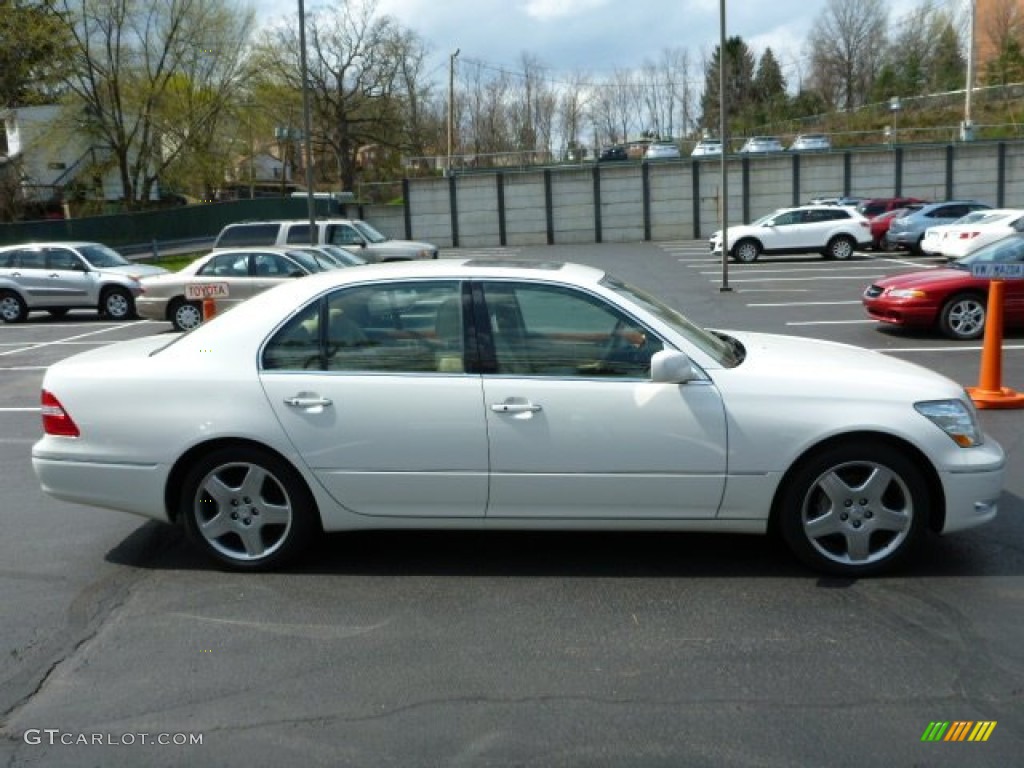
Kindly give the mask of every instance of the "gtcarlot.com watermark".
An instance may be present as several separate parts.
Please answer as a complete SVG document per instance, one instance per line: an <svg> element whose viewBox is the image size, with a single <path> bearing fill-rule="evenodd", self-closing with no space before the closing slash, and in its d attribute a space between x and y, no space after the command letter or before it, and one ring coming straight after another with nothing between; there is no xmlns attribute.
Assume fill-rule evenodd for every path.
<svg viewBox="0 0 1024 768"><path fill-rule="evenodd" d="M31 745L51 745L82 746L86 745L111 746L156 745L165 746L194 746L203 744L203 733L150 733L146 732L114 734L101 732L85 733L78 733L46 728L48 729L27 729L23 735L24 743Z"/></svg>

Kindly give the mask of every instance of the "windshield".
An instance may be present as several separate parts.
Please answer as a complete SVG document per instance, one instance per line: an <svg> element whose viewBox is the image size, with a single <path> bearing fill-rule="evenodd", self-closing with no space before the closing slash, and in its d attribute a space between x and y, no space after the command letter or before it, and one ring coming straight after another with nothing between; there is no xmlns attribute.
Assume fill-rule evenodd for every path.
<svg viewBox="0 0 1024 768"><path fill-rule="evenodd" d="M366 264L368 261L360 256L335 245L325 244L318 247L323 251L329 254L337 263L347 266L357 266Z"/></svg>
<svg viewBox="0 0 1024 768"><path fill-rule="evenodd" d="M131 263L114 250L104 245L98 244L79 246L78 250L81 254L89 263L92 267L99 268L107 268L131 265Z"/></svg>
<svg viewBox="0 0 1024 768"><path fill-rule="evenodd" d="M714 334L694 324L679 312L644 291L607 275L601 280L601 284L654 315L667 324L676 332L724 367L734 367L743 361L743 353L741 345L726 334Z"/></svg>
<svg viewBox="0 0 1024 768"><path fill-rule="evenodd" d="M970 270L972 264L993 263L1024 263L1024 235L1012 235L982 247L975 251L953 262L951 266L958 269Z"/></svg>
<svg viewBox="0 0 1024 768"><path fill-rule="evenodd" d="M311 253L299 250L289 250L288 256L303 267L310 273L325 271L332 268L326 265L326 259L318 258Z"/></svg>
<svg viewBox="0 0 1024 768"><path fill-rule="evenodd" d="M363 221L359 220L353 220L352 224L370 243L382 243L389 239L370 225Z"/></svg>
<svg viewBox="0 0 1024 768"><path fill-rule="evenodd" d="M317 264L320 268L319 272L331 269L337 268L341 265L334 258L332 254L325 252L324 246L319 246L300 249L302 253L309 254Z"/></svg>

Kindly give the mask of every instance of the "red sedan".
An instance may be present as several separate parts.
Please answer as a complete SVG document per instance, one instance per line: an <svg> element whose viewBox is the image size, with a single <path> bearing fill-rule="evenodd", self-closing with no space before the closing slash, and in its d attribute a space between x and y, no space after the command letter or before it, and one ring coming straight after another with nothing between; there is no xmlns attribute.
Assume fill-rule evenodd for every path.
<svg viewBox="0 0 1024 768"><path fill-rule="evenodd" d="M979 263L1024 263L1024 233L1017 233L983 247L945 267L911 272L882 279L868 286L862 297L863 305L871 318L890 325L906 327L936 328L950 338L959 340L979 338L984 331L989 280L971 276L971 265ZM1004 322L1007 327L1024 327L1024 279L1007 279L1004 293Z"/></svg>
<svg viewBox="0 0 1024 768"><path fill-rule="evenodd" d="M885 237L888 230L893 219L903 215L909 211L918 209L923 204L917 203L915 204L909 204L905 207L893 209L876 215L870 219L870 229L872 241L872 249L877 251L881 250L885 250Z"/></svg>

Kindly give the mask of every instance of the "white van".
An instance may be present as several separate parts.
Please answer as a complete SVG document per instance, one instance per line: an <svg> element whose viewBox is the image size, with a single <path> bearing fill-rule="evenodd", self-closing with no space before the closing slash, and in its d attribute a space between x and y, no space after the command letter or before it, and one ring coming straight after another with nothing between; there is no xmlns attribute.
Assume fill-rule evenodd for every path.
<svg viewBox="0 0 1024 768"><path fill-rule="evenodd" d="M315 221L317 229L317 243L336 245L357 253L370 261L390 261L428 259L438 258L438 246L422 242L390 239L362 220L354 219L319 219ZM308 219L241 222L225 226L217 237L214 247L219 248L261 245L301 245L310 243Z"/></svg>

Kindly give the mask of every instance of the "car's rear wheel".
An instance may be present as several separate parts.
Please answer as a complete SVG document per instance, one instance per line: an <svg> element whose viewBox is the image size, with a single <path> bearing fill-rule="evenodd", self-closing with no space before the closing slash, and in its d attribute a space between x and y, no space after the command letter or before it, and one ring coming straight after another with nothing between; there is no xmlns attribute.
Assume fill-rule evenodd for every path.
<svg viewBox="0 0 1024 768"><path fill-rule="evenodd" d="M11 291L0 291L0 319L7 323L15 323L22 322L28 317L28 311L27 306L24 301L18 294Z"/></svg>
<svg viewBox="0 0 1024 768"><path fill-rule="evenodd" d="M815 453L796 469L782 491L776 511L780 533L794 554L808 566L828 574L844 576L868 576L887 570L906 558L920 543L925 533L929 494L923 473L913 461L895 447L865 440L853 440Z"/></svg>
<svg viewBox="0 0 1024 768"><path fill-rule="evenodd" d="M132 319L135 314L134 300L128 291L122 288L112 287L104 290L101 295L99 309L101 315L117 321Z"/></svg>
<svg viewBox="0 0 1024 768"><path fill-rule="evenodd" d="M856 248L856 244L854 240L847 236L836 236L830 240L826 247L825 257L830 259L839 260L847 260L851 258L854 253Z"/></svg>
<svg viewBox="0 0 1024 768"><path fill-rule="evenodd" d="M187 301L182 298L178 298L172 302L168 315L173 327L178 331L190 331L202 324L203 320L201 305L196 302L191 302Z"/></svg>
<svg viewBox="0 0 1024 768"><path fill-rule="evenodd" d="M756 241L749 239L745 239L739 241L732 249L733 258L737 261L743 263L751 263L757 260L761 251L760 245Z"/></svg>
<svg viewBox="0 0 1024 768"><path fill-rule="evenodd" d="M320 529L315 501L300 475L282 459L254 445L223 446L202 457L186 474L179 513L191 538L216 559L236 570L256 571L280 567L301 552Z"/></svg>
<svg viewBox="0 0 1024 768"><path fill-rule="evenodd" d="M982 336L984 330L987 310L985 297L977 294L960 294L951 298L943 305L939 318L939 327L942 333L951 339L960 340L976 339Z"/></svg>

